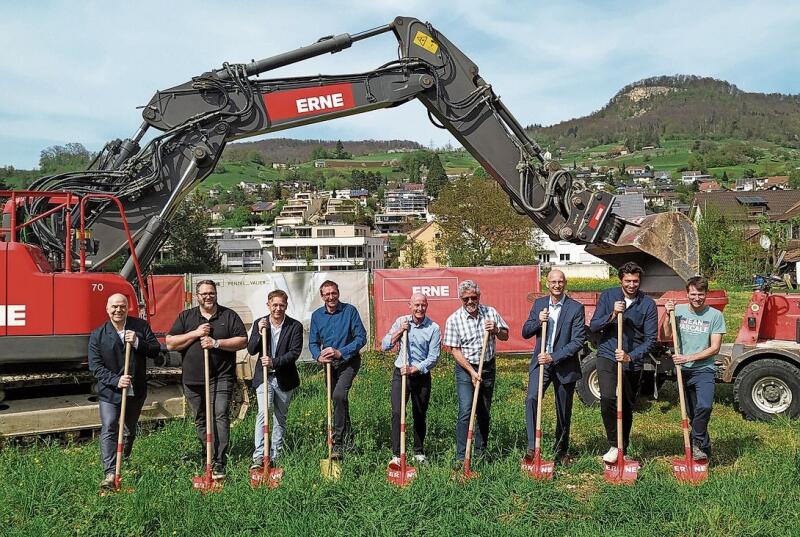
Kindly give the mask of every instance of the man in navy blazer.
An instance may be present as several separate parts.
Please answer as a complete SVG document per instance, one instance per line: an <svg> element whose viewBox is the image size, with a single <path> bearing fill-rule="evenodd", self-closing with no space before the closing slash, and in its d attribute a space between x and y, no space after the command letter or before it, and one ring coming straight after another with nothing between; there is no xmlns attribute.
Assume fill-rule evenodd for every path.
<svg viewBox="0 0 800 537"><path fill-rule="evenodd" d="M147 322L136 317L128 316L128 301L124 294L113 294L108 298L106 308L110 319L92 332L89 338L88 353L89 369L98 381L96 386L99 403L101 426L100 444L104 473L101 489L113 488L116 462L116 448L123 388L128 388L124 433L123 453L125 458L130 455L136 432L136 426L147 394L146 371L146 359L158 357L160 345ZM132 349L128 375L124 375L125 343L131 343Z"/></svg>
<svg viewBox="0 0 800 537"><path fill-rule="evenodd" d="M529 339L536 334L537 338L529 368L529 381L526 402L526 421L528 444L527 456L534 457L536 415L539 377L539 367L544 367L543 378L543 391L552 383L554 387L557 418L554 447L555 460L561 464L567 464L571 461L568 453L570 424L575 384L581 378L580 355L586 338L584 305L566 296L567 279L562 271L553 268L547 278L549 294L534 301L527 320L522 327L522 338ZM547 324L546 342L542 341L541 335L543 323Z"/></svg>
<svg viewBox="0 0 800 537"><path fill-rule="evenodd" d="M264 418L263 397L265 386L268 388L269 403L274 412L270 453L271 466L277 458L283 445L289 404L296 388L301 384L296 364L303 347L303 328L302 323L286 315L288 295L283 290L273 290L268 295L267 304L270 314L254 322L248 344L248 352L252 355L258 355L260 360L256 368L252 382L256 391L259 410L255 425L255 447L251 468L262 468L264 452ZM267 356L262 355L262 341L261 330L266 329ZM263 367L268 367L268 378L265 384L263 377Z"/></svg>

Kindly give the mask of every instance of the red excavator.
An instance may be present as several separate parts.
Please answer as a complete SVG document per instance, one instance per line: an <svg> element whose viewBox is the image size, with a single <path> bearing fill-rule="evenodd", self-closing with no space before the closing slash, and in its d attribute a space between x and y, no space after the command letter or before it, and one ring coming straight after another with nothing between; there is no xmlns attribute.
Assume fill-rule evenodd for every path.
<svg viewBox="0 0 800 537"><path fill-rule="evenodd" d="M568 172L545 161L542 150L527 134L479 72L479 67L429 23L401 16L388 24L359 33L323 37L310 45L255 62L223 65L182 84L157 92L143 108L143 121L132 137L107 143L87 170L43 177L32 183L28 192L0 193L7 198L0 247L0 390L23 389L27 395L35 387L74 378L79 385L90 380L83 369L89 332L105 319L105 301L113 291L128 295L131 314L147 314L149 289L143 274L168 236L169 223L181 201L212 172L228 141L417 101L425 107L433 126L446 129L468 150L507 193L514 208L532 218L552 239L584 244L595 255L614 264L635 259L647 270L649 291L673 290L698 271L698 244L696 231L688 218L676 213L654 215L630 222L613 213L613 195L592 191ZM398 41L398 57L368 72L344 75L273 78L258 77L275 69L327 53L337 53L360 41L391 31ZM119 274L99 272L120 255L127 259ZM55 424L31 426L30 432L67 428ZM156 394L148 409L169 407ZM0 406L0 422L9 423Z"/></svg>

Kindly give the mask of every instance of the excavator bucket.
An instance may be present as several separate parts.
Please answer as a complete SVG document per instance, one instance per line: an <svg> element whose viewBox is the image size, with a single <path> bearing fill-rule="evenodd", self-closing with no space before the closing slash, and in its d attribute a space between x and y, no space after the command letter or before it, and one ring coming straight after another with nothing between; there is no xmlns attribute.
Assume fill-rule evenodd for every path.
<svg viewBox="0 0 800 537"><path fill-rule="evenodd" d="M586 247L586 251L602 259L616 268L629 261L637 262L644 270L645 276L642 280L641 289L646 292L661 292L683 287L688 278L699 274L699 244L697 230L689 218L681 213L672 212L654 214L631 221L619 221L624 226L620 235L614 242L606 242L601 245L591 245Z"/></svg>

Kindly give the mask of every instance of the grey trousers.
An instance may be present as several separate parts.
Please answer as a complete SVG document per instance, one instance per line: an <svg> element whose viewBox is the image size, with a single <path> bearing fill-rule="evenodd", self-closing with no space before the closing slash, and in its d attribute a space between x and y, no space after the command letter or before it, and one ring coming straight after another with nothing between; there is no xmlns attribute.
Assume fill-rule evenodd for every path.
<svg viewBox="0 0 800 537"><path fill-rule="evenodd" d="M258 409L255 425L255 449L253 455L254 461L264 456L264 417L263 398L265 386L269 386L268 396L270 409L273 413L272 425L270 429L271 438L270 459L276 460L284 443L284 438L289 405L295 390L284 391L280 389L274 374L270 374L267 383L262 383L256 390Z"/></svg>
<svg viewBox="0 0 800 537"><path fill-rule="evenodd" d="M104 475L115 473L117 439L121 406L121 402L117 403L99 401L99 405L101 424L100 442L101 456L104 469ZM130 455L135 438L138 419L145 401L145 397L128 397L126 408L126 413L124 426L123 449L124 459Z"/></svg>

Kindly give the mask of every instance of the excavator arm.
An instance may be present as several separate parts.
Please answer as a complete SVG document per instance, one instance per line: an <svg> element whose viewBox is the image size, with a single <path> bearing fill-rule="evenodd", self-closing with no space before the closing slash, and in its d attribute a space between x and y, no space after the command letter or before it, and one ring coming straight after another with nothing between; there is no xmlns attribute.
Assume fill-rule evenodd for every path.
<svg viewBox="0 0 800 537"><path fill-rule="evenodd" d="M531 217L550 238L589 245L592 253L616 265L623 260L637 260L645 269L647 291L671 289L697 272L697 234L688 218L678 214L654 215L637 222L628 222L613 213L614 197L606 192L592 192L568 173L544 162L541 149L525 132L488 83L481 78L478 67L431 25L412 18L398 17L392 23L361 33L324 37L312 45L247 64L226 64L176 87L157 92L143 110L143 122L132 138L107 144L89 170L41 178L30 188L81 193L98 192L112 193L122 199L141 265L148 266L168 234L168 226L180 202L211 173L229 141L402 104L417 99L425 106L433 123L449 132L470 152L507 193L516 210ZM316 56L342 51L354 43L390 31L397 37L399 57L371 71L357 74L264 79L258 75ZM127 241L118 213L106 210L105 202L90 204L89 221L99 246L88 258L96 268L123 252ZM46 251L63 252L59 237L48 222L42 221L33 226L35 235ZM42 201L25 205L30 216L45 211ZM121 272L131 281L135 273L131 258ZM147 131L157 133L144 144Z"/></svg>

